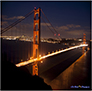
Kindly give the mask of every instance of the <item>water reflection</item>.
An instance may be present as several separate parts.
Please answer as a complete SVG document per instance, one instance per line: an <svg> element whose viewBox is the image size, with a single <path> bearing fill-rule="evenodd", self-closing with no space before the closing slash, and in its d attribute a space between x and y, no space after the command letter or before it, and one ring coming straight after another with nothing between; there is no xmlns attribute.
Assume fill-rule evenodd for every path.
<svg viewBox="0 0 92 91"><path fill-rule="evenodd" d="M87 62L88 61L85 54L84 54L77 60L69 67L64 71L57 77L49 83L48 83L52 88L53 89L72 89L70 88L73 84L73 86L77 85L76 86L82 85L80 86L84 85L88 86L88 84L86 83L88 75L87 72L88 74L87 70L88 72L87 65L88 65Z"/></svg>

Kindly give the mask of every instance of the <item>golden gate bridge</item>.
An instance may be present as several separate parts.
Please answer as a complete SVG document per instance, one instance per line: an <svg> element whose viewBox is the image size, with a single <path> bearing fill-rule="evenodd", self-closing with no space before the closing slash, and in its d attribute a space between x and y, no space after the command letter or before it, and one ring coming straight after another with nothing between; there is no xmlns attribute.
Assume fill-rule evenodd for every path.
<svg viewBox="0 0 92 91"><path fill-rule="evenodd" d="M44 13L41 8L36 9L36 8L30 12L23 17L24 18L19 19L13 23L11 24L7 27L1 30L1 34L2 34L10 29L16 25L21 22L26 18L32 14L34 11L34 23L33 28L34 26L33 35L33 55L34 56L30 57L30 60L24 61L17 64L15 65L18 67L24 66L28 64L33 63L33 68L32 72L33 70L32 74L34 75L38 75L38 67L37 62L40 61L41 61L48 57L56 55L60 53L68 51L76 48L83 47L83 51L84 51L86 46L88 46L88 44L86 44L86 34L84 34L83 39L83 43L79 45L71 47L64 49L58 49L60 50L55 52L53 51L52 53L48 53L47 55L42 56L39 54L40 44L40 22L41 18L43 21L55 36L57 35L55 34L59 35L57 36L60 40L61 39L60 35L53 26L48 19ZM52 27L54 31L53 32L41 16L41 11L45 17ZM38 14L38 18L37 16ZM38 25L38 29L37 27Z"/></svg>

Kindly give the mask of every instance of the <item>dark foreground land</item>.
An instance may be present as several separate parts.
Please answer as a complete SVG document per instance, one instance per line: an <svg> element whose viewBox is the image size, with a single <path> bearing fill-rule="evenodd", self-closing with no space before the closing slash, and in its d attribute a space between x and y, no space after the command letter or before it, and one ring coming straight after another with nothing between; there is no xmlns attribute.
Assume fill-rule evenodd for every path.
<svg viewBox="0 0 92 91"><path fill-rule="evenodd" d="M26 68L18 68L13 64L9 62L5 61L2 61L1 64L1 89L4 90L52 90L51 86L50 86L43 82L45 81L41 78L37 76L32 76Z"/></svg>

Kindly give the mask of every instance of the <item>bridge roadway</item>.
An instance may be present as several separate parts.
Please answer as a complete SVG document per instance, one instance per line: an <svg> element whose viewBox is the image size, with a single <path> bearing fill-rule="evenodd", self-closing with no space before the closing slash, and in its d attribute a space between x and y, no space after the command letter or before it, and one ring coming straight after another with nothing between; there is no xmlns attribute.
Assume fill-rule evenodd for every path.
<svg viewBox="0 0 92 91"><path fill-rule="evenodd" d="M60 53L64 52L77 48L81 47L88 46L88 44L81 44L76 46L75 46L65 49L54 52L44 56L40 57L40 56L39 54L39 59L37 58L33 59L33 58L27 61L21 62L15 65L18 67L24 66L28 64L36 61L40 61L48 57L56 55Z"/></svg>

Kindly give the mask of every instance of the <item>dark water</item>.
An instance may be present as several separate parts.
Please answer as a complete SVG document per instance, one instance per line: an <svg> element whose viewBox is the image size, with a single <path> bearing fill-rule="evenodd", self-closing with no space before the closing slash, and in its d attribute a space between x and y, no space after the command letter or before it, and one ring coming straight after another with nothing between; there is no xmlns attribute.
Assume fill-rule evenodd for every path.
<svg viewBox="0 0 92 91"><path fill-rule="evenodd" d="M1 43L2 48L1 46L1 48L2 52L1 50L2 54L6 54L7 56L7 60L13 62L15 65L15 63L19 63L21 60L21 59L25 61L31 57L32 57L33 53L32 55L33 49L32 50L33 46L33 43L31 42L18 41L10 40L2 40ZM55 44L45 43L41 43L40 48L40 54L43 55L47 54L49 52L55 51L61 49L62 48L64 48L68 47L60 44Z"/></svg>
<svg viewBox="0 0 92 91"><path fill-rule="evenodd" d="M80 86L78 85L83 86L87 86L91 87L91 69L90 62L91 64L90 59L90 51L87 51L87 53L83 55L78 58L78 55L80 54L78 54L75 56L72 56L72 58L68 58L68 59L63 61L63 62L60 63L50 69L46 71L41 74L41 77L45 79L43 80L53 88L51 89L74 89L79 90L77 89L82 89L86 90L86 89L91 89L89 88L83 89L85 88L71 88L71 86ZM70 63L71 65L68 67L67 67ZM74 57L76 58L74 59L73 57Z"/></svg>
<svg viewBox="0 0 92 91"><path fill-rule="evenodd" d="M50 85L53 89L71 89L70 86L75 85L73 86L78 85L76 86L81 85L90 86L91 77L90 76L91 61L90 49L84 56L82 53L82 49L73 49L75 50L68 51L64 53L62 53L52 57L44 59L42 64L39 61L38 66L39 72L39 76L43 78L46 83ZM2 40L1 44L2 48L1 46L2 52L1 50L2 56L5 55L6 55L6 60L13 62L14 64L19 63L21 59L26 60L32 56L32 43L30 42L16 41ZM41 43L40 54L43 55L56 50L58 49L65 48L68 47L60 44L53 44L45 43ZM28 72L32 73L32 65L30 64L26 66L25 67L30 71Z"/></svg>
<svg viewBox="0 0 92 91"><path fill-rule="evenodd" d="M6 54L7 56L7 60L13 62L14 64L20 62L22 58L22 60L28 60L26 59L32 55L32 43L20 41L12 41L6 40L2 40L1 42L1 46L2 52L1 50L2 54Z"/></svg>

